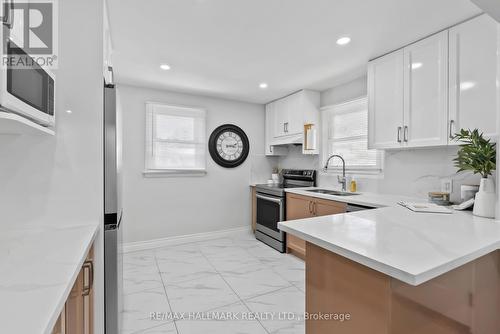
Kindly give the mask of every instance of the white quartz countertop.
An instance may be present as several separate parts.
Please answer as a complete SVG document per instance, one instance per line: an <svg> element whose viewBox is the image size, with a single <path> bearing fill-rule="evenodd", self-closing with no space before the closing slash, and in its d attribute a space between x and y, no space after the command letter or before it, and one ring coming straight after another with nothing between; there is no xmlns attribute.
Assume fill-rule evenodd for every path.
<svg viewBox="0 0 500 334"><path fill-rule="evenodd" d="M47 334L51 333L53 327L69 294L87 254L95 238L99 226L97 222L87 224L63 226L54 226L35 224L16 226L0 226L0 333L6 333L35 334L40 333Z"/></svg>
<svg viewBox="0 0 500 334"><path fill-rule="evenodd" d="M349 213L311 218L279 223L279 229L375 270L412 285L418 285L500 248L500 221L476 217L469 211L464 212L456 211L451 214L416 213L395 204L404 197L369 194L346 197L314 194L318 197L370 206L375 205L388 207ZM290 189L288 192L311 196L307 191Z"/></svg>
<svg viewBox="0 0 500 334"><path fill-rule="evenodd" d="M399 201L418 202L426 202L426 199L395 195L391 195L372 193L365 192L354 195L346 196L337 196L307 191L317 189L335 190L339 190L322 187L310 187L308 188L291 188L285 189L285 192L301 195L348 203L366 206L375 208L396 206Z"/></svg>

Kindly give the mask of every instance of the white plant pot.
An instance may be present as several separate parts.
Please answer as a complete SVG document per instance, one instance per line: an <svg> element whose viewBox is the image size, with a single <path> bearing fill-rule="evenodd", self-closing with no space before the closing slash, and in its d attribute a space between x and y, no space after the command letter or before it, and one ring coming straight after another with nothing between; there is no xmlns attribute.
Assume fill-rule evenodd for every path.
<svg viewBox="0 0 500 334"><path fill-rule="evenodd" d="M495 186L493 180L490 178L481 178L479 190L476 194L475 199L473 213L476 216L488 218L495 218L495 204L496 200L495 191Z"/></svg>

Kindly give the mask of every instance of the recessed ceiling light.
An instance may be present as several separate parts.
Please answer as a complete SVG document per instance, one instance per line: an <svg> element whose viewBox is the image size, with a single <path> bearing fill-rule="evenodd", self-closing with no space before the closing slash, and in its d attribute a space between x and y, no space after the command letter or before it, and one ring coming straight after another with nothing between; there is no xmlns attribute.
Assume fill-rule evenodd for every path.
<svg viewBox="0 0 500 334"><path fill-rule="evenodd" d="M339 45L346 45L351 42L351 39L348 37L342 37L338 39L336 43Z"/></svg>
<svg viewBox="0 0 500 334"><path fill-rule="evenodd" d="M460 90L463 91L471 89L476 86L476 83L471 81L467 81L460 83Z"/></svg>
<svg viewBox="0 0 500 334"><path fill-rule="evenodd" d="M72 112L72 110L66 110L67 113L71 114Z"/></svg>
<svg viewBox="0 0 500 334"><path fill-rule="evenodd" d="M169 70L172 68L167 64L161 64L160 67L162 70Z"/></svg>
<svg viewBox="0 0 500 334"><path fill-rule="evenodd" d="M261 89L266 89L268 86L268 84L264 82L262 83L260 83L259 86Z"/></svg>
<svg viewBox="0 0 500 334"><path fill-rule="evenodd" d="M412 63L411 67L413 71L414 70L422 67L424 65L420 62L415 62L417 63Z"/></svg>

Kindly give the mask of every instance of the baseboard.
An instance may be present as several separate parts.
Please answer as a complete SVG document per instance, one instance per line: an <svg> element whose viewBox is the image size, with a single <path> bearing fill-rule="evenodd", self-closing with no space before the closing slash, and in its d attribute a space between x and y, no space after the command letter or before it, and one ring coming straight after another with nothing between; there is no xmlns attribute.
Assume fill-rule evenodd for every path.
<svg viewBox="0 0 500 334"><path fill-rule="evenodd" d="M249 227L241 227L223 230L201 233L186 235L163 238L156 239L136 242L124 243L123 246L123 252L126 253L132 252L152 249L161 247L177 245L188 243L201 241L215 239L223 237L236 235L242 233L250 233L251 231L250 225Z"/></svg>

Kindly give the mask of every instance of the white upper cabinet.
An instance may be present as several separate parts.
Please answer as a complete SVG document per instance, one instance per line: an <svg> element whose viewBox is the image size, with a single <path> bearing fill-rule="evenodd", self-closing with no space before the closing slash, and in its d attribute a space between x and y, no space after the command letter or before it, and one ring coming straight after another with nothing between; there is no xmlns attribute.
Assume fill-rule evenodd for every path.
<svg viewBox="0 0 500 334"><path fill-rule="evenodd" d="M319 110L320 96L318 92L303 90L270 103L266 105L266 155L286 155L288 151L285 145L292 144L304 144L304 125L311 124L318 126L319 118ZM303 150L303 154L319 154L319 149L313 149ZM315 143L318 140L314 139Z"/></svg>
<svg viewBox="0 0 500 334"><path fill-rule="evenodd" d="M408 147L428 147L455 144L450 137L462 128L478 129L490 137L495 138L497 134L497 111L499 91L498 82L499 71L497 63L500 56L499 47L499 25L485 14L449 29L369 62L368 67L369 129L369 148L386 149Z"/></svg>
<svg viewBox="0 0 500 334"><path fill-rule="evenodd" d="M393 148L401 146L403 125L403 70L404 58L403 51L400 50L370 62L368 66L369 126L369 148L373 149L386 148Z"/></svg>
<svg viewBox="0 0 500 334"><path fill-rule="evenodd" d="M497 40L498 36L498 24L486 14L450 29L450 51L449 55L450 61L449 91L450 111L450 130L453 134L462 128L479 129L487 136L493 138L497 136L497 80L497 74L495 70L497 62L498 46Z"/></svg>
<svg viewBox="0 0 500 334"><path fill-rule="evenodd" d="M447 130L448 117L447 113L448 107L448 31L445 31L404 48L404 109L403 144L408 147L417 147L446 145L448 141Z"/></svg>

